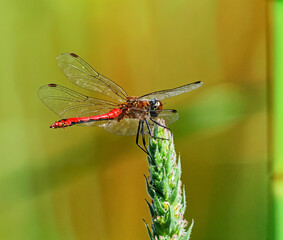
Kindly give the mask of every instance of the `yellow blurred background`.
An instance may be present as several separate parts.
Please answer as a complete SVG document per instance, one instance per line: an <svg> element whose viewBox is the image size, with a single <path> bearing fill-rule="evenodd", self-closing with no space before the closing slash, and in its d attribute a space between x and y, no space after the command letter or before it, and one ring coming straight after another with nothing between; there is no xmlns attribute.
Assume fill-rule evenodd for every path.
<svg viewBox="0 0 283 240"><path fill-rule="evenodd" d="M37 98L37 90L44 84L57 83L88 95L92 94L71 84L57 66L56 57L64 52L74 52L84 59L99 72L121 85L129 94L138 96L150 92L179 86L200 80L205 83L200 89L173 99L166 106L179 110L180 119L171 126L175 141L176 151L181 153L182 167L182 181L186 188L187 202L186 220L195 222L191 239L214 240L265 240L267 236L268 209L267 118L266 78L267 72L266 8L264 0L249 1L243 0L194 1L190 0L162 1L101 0L91 1L3 0L0 9L0 27L1 31L0 46L0 97L1 111L0 160L0 240L38 239L49 240L82 240L97 239L104 240L149 239L142 219L151 222L145 199L149 199L145 189L144 174L148 174L146 156L135 144L135 137L124 137L112 135L100 128L76 127L55 130L48 128L50 124L60 119Z"/></svg>

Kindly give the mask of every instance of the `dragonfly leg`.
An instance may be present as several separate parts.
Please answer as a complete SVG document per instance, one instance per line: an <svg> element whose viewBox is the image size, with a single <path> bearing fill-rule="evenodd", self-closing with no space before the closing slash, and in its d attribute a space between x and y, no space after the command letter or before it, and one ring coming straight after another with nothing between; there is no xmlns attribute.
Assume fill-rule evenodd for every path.
<svg viewBox="0 0 283 240"><path fill-rule="evenodd" d="M151 129L150 130L150 125L147 119L144 121L146 122L149 134L150 137L156 139L165 140L169 140L169 139L157 137L153 135Z"/></svg>
<svg viewBox="0 0 283 240"><path fill-rule="evenodd" d="M139 138L140 132L144 135L143 136L144 145L145 147L144 133L142 133L143 127L142 120L140 120L138 126L138 128L136 138L136 145L141 149L148 155L150 156L148 151L146 147L145 148L145 150L139 143ZM142 124L142 128L141 130L141 126Z"/></svg>
<svg viewBox="0 0 283 240"><path fill-rule="evenodd" d="M151 118L150 119L151 121L159 126L167 129L170 130L167 126L163 125Z"/></svg>
<svg viewBox="0 0 283 240"><path fill-rule="evenodd" d="M142 119L141 124L141 131L143 144L144 148L147 153L148 156L150 156L149 152L146 146L145 134L144 129L144 122Z"/></svg>
<svg viewBox="0 0 283 240"><path fill-rule="evenodd" d="M147 119L145 121L148 129L149 135L149 136L153 137L151 130L150 125Z"/></svg>

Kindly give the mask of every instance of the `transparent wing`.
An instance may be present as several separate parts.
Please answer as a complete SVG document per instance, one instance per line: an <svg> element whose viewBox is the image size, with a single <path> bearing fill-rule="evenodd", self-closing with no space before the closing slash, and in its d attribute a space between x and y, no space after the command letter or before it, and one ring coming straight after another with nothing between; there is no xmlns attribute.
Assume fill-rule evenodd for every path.
<svg viewBox="0 0 283 240"><path fill-rule="evenodd" d="M110 119L108 120L97 121L82 123L74 125L77 126L85 126L104 127L108 124L110 124L108 123L114 120L110 120Z"/></svg>
<svg viewBox="0 0 283 240"><path fill-rule="evenodd" d="M114 82L106 77L100 74L96 71L87 63L81 58L75 54L71 53L63 53L57 57L58 64L60 68L70 81L78 86L88 90L94 91L108 96L120 102L124 101L127 96L127 94L124 89Z"/></svg>
<svg viewBox="0 0 283 240"><path fill-rule="evenodd" d="M172 89L170 89L154 92L141 96L140 99L149 100L155 98L159 100L161 100L172 97L177 96L177 95L192 91L193 90L200 87L203 83L200 81L192 83L183 86Z"/></svg>
<svg viewBox="0 0 283 240"><path fill-rule="evenodd" d="M170 109L164 109L160 111L160 113L157 112L159 111L154 111L158 113L158 116L155 118L163 119L165 120L166 126L167 126L172 123L178 120L179 116L176 110Z"/></svg>
<svg viewBox="0 0 283 240"><path fill-rule="evenodd" d="M129 136L135 136L137 133L139 121L139 119L131 118L124 118L119 122L116 120L115 119L104 125L105 130L111 133L116 135ZM145 127L144 129L146 130L146 126L143 127ZM146 132L148 131L144 131Z"/></svg>
<svg viewBox="0 0 283 240"><path fill-rule="evenodd" d="M119 105L112 102L94 98L89 97L79 93L72 90L56 84L50 84L42 87L38 90L38 95L42 102L47 105L50 109L61 117L66 118L83 117L97 115L106 113Z"/></svg>

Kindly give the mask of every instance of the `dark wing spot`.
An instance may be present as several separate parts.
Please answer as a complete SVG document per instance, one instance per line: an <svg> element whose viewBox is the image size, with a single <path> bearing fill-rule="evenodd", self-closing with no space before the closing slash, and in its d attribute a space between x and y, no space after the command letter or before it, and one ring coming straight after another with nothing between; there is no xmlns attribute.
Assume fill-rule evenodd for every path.
<svg viewBox="0 0 283 240"><path fill-rule="evenodd" d="M70 55L76 58L78 58L78 55L74 54L75 53L70 53Z"/></svg>
<svg viewBox="0 0 283 240"><path fill-rule="evenodd" d="M171 112L176 113L177 113L177 110L174 110Z"/></svg>
<svg viewBox="0 0 283 240"><path fill-rule="evenodd" d="M50 87L56 87L58 85L56 84L52 83L47 85Z"/></svg>

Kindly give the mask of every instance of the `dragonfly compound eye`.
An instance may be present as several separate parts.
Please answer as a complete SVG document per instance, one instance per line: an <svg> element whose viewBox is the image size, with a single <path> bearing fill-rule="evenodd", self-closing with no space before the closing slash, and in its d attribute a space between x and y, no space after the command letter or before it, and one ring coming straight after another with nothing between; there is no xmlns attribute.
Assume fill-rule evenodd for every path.
<svg viewBox="0 0 283 240"><path fill-rule="evenodd" d="M162 109L162 105L161 101L158 100L154 98L154 100L153 98L150 102L151 106L151 110L150 113L151 117L157 117L160 112Z"/></svg>
<svg viewBox="0 0 283 240"><path fill-rule="evenodd" d="M155 108L157 110L162 110L162 105L161 101L157 100L156 99Z"/></svg>
<svg viewBox="0 0 283 240"><path fill-rule="evenodd" d="M150 103L151 107L155 106L157 101L155 98L154 98L150 100Z"/></svg>

